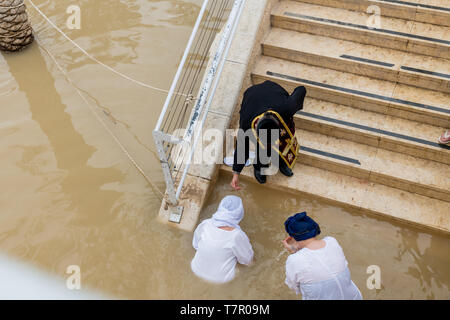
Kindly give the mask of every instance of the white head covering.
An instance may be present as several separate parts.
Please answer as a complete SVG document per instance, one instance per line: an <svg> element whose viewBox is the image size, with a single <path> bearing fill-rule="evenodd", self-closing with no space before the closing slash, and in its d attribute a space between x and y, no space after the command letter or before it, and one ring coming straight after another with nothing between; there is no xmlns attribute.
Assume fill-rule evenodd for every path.
<svg viewBox="0 0 450 320"><path fill-rule="evenodd" d="M235 228L240 229L239 223L243 218L244 214L244 210L241 198L236 196L230 195L223 198L218 207L217 212L213 215L211 219L214 226L219 227L227 226Z"/></svg>

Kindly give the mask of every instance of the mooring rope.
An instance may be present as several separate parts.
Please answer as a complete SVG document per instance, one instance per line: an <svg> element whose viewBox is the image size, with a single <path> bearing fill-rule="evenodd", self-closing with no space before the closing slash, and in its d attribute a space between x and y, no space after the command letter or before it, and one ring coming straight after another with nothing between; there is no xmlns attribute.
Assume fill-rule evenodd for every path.
<svg viewBox="0 0 450 320"><path fill-rule="evenodd" d="M26 12L26 7L23 2L25 0L0 0L1 3L0 8L1 21L0 26L0 50L9 52L20 51L33 41L32 29L28 21L28 16Z"/></svg>
<svg viewBox="0 0 450 320"><path fill-rule="evenodd" d="M32 0L28 0L31 5L48 23L66 39L79 49L80 51L92 60L103 67L125 79L135 83L141 86L161 92L168 93L168 90L149 85L138 80L132 78L116 70L100 61L94 57L69 37L57 26L53 22L34 4ZM186 96L188 94L174 93L178 95Z"/></svg>
<svg viewBox="0 0 450 320"><path fill-rule="evenodd" d="M72 85L78 94L86 104L90 110L105 129L111 136L116 142L120 148L135 167L147 181L152 187L156 190L160 200L162 201L165 196L163 192L159 188L146 174L142 168L138 164L116 136L101 118L94 109L77 87L66 71L62 68L53 55L38 38L39 37L35 36L36 41L41 48L45 51L55 64L60 71L66 78L68 82Z"/></svg>
<svg viewBox="0 0 450 320"><path fill-rule="evenodd" d="M30 25L24 29L16 31L17 32L9 32L8 35L4 35L0 34L0 38L11 38L16 36L21 33L25 32L31 29L31 25Z"/></svg>
<svg viewBox="0 0 450 320"><path fill-rule="evenodd" d="M0 4L0 9L15 9L25 5L26 4L22 3L21 4L14 6L1 6Z"/></svg>

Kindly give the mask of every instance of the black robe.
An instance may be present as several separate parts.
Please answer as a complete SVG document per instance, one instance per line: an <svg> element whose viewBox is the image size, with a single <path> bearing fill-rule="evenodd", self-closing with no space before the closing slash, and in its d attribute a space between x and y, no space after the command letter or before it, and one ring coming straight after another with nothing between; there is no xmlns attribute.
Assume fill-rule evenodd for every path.
<svg viewBox="0 0 450 320"><path fill-rule="evenodd" d="M240 173L243 169L249 157L249 143L243 133L250 129L253 119L257 116L269 110L275 111L282 117L286 124L290 123L297 112L303 108L303 104L306 94L306 88L302 86L297 87L291 96L285 89L275 82L270 81L266 81L260 84L252 86L245 91L240 112L240 127L243 131L238 132L236 149L234 155L233 172ZM238 154L237 150L241 150L238 144L245 141L245 161L238 161ZM258 158L255 163L259 163Z"/></svg>

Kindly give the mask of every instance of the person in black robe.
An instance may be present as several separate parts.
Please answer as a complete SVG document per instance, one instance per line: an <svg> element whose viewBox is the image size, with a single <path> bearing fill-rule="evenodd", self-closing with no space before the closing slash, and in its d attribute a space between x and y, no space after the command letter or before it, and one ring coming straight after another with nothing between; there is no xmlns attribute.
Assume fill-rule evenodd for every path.
<svg viewBox="0 0 450 320"><path fill-rule="evenodd" d="M299 110L303 109L303 104L306 94L306 88L303 86L296 87L291 96L283 87L276 83L271 81L266 81L260 84L252 86L245 91L240 112L240 129L238 133L236 147L234 154L233 173L233 178L231 183L232 189L239 190L239 176L249 158L249 140L256 144L256 157L253 164L255 177L259 183L266 183L266 177L261 171L262 167L266 167L270 164L262 162L262 147L266 155L266 159L271 156L272 149L271 146L274 141L270 135L271 130L276 129L281 131L283 127L278 119L271 114L270 111L276 111L293 132L295 128L293 117ZM262 129L267 129L268 135L260 140L264 146L263 148L251 134L252 124L254 118L264 114L257 124L257 133L262 132ZM285 162L279 159L279 169L281 173L289 177L293 175L292 171Z"/></svg>

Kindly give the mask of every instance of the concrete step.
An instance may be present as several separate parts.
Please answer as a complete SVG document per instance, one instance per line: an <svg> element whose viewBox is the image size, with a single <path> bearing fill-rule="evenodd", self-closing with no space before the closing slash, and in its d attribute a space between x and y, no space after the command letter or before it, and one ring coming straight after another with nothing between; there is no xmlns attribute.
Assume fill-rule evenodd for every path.
<svg viewBox="0 0 450 320"><path fill-rule="evenodd" d="M357 210L362 213L381 215L404 222L450 233L450 147L438 145L437 140L444 130L450 128L450 28L448 0L413 0L409 1L387 0L294 0L280 2L271 13L272 29L262 43L262 57L258 58L252 70L252 80L254 84L269 80L279 83L290 92L299 85L304 85L308 91L303 110L295 115L296 133L301 146L298 161L293 170L295 176L288 178L279 173L269 177L264 187L274 188L319 199L325 202ZM381 10L381 26L377 29L368 24L372 15L365 12L369 5L378 5ZM253 168L247 167L241 174L242 179L255 182ZM231 168L222 165L221 170L231 174Z"/></svg>
<svg viewBox="0 0 450 320"><path fill-rule="evenodd" d="M362 12L367 12L370 6L378 6L381 10L380 15L384 16L416 21L426 23L446 26L450 26L450 3L445 0L410 0L406 1L396 0L322 0L296 0L296 1L313 4L332 7L345 9Z"/></svg>
<svg viewBox="0 0 450 320"><path fill-rule="evenodd" d="M255 83L270 80L280 83L288 89L292 89L303 84L308 90L308 97L314 98L366 110L428 124L439 127L450 128L450 94L372 78L345 72L280 59L271 57L263 56L255 65L252 76Z"/></svg>
<svg viewBox="0 0 450 320"><path fill-rule="evenodd" d="M318 199L324 202L356 210L361 213L380 215L406 223L442 231L446 233L450 233L450 203L421 195L361 179L303 164L298 162L294 167L294 177L287 178L280 173L274 176L270 176L264 186L268 188L273 188ZM254 177L252 167L246 167L241 174L241 179L257 183ZM231 168L221 165L221 171L231 175Z"/></svg>
<svg viewBox="0 0 450 320"><path fill-rule="evenodd" d="M382 17L380 26L374 26L370 24L370 15L366 13L293 1L282 1L272 13L272 26L302 32L325 36L388 48L443 58L450 59L450 28L446 26L440 26L396 18Z"/></svg>
<svg viewBox="0 0 450 320"><path fill-rule="evenodd" d="M437 139L445 129L402 119L390 116L386 116L368 111L361 110L311 98L307 98L304 105L304 109L296 114L294 118L298 128L313 132L320 133L379 148L396 152L401 152L408 155L423 159L442 163L446 164L450 164L450 147L439 145Z"/></svg>
<svg viewBox="0 0 450 320"><path fill-rule="evenodd" d="M343 174L411 192L446 201L450 201L450 171L448 165L432 161L420 159L415 157L400 153L389 151L375 147L307 130L297 129L296 134L301 147L298 160L300 163Z"/></svg>
<svg viewBox="0 0 450 320"><path fill-rule="evenodd" d="M397 82L419 87L450 93L450 60L421 55L370 45L366 45L354 42L277 28L272 28L262 45L263 55L332 69L390 81Z"/></svg>

